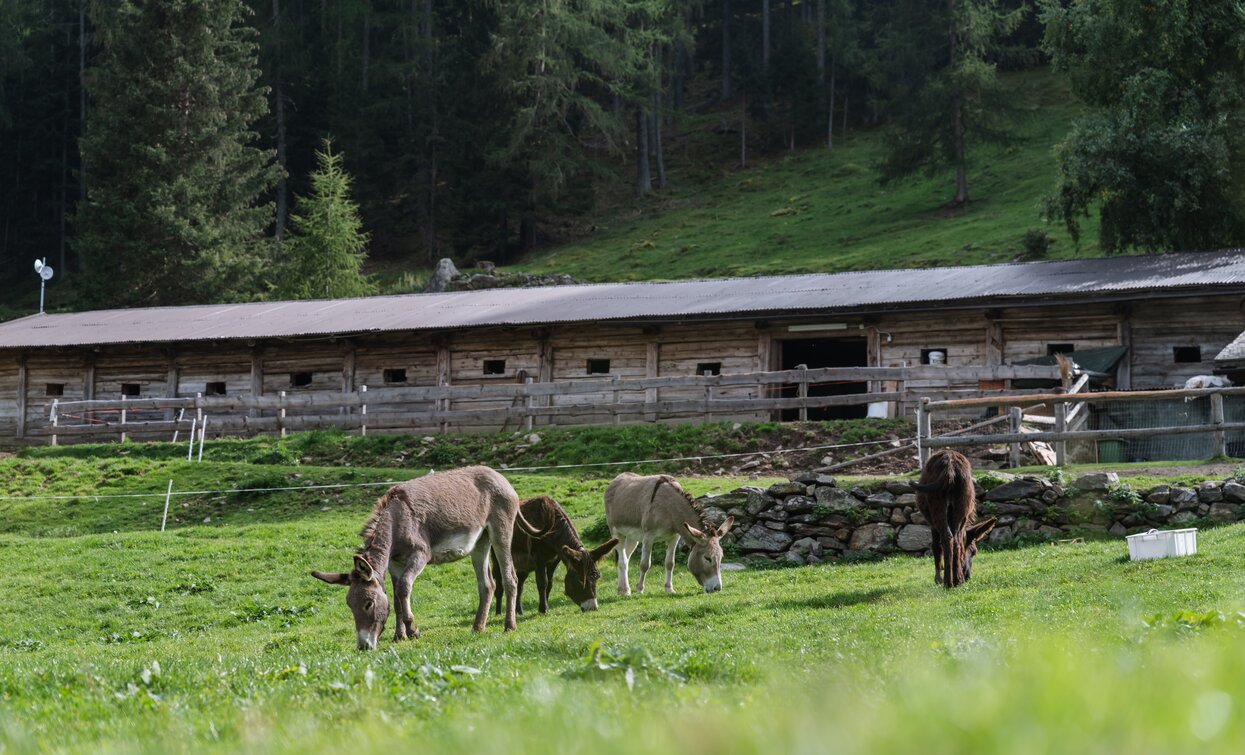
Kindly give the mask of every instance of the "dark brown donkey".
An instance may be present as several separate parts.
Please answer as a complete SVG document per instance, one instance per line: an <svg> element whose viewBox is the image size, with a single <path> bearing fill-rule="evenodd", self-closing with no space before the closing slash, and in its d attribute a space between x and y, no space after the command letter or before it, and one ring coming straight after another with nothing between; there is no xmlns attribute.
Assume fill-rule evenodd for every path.
<svg viewBox="0 0 1245 755"><path fill-rule="evenodd" d="M920 481L911 485L916 490L917 507L929 523L932 536L931 548L935 563L935 582L950 588L962 584L970 578L972 560L977 550L977 543L994 528L998 519L994 518L968 525L976 516L975 490L970 462L964 455L954 450L946 449L932 453L922 472Z"/></svg>
<svg viewBox="0 0 1245 755"><path fill-rule="evenodd" d="M614 537L592 550L586 549L569 517L559 504L546 495L521 502L520 510L525 520L542 533L536 537L532 537L516 527L512 541L512 554L518 583L516 609L521 615L523 586L529 573L535 572L539 599L539 613L546 613L554 573L560 561L567 567L564 587L567 597L584 611L596 610L598 606L596 589L600 574L596 564L619 543ZM499 593L496 600L496 612L501 613L502 597ZM497 564L494 560L494 578L498 577Z"/></svg>

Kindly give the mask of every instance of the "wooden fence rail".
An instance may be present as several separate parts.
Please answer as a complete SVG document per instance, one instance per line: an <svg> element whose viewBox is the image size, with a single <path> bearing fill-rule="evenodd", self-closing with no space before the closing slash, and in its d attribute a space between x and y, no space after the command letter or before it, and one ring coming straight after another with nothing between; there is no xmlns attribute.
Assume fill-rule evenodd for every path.
<svg viewBox="0 0 1245 755"><path fill-rule="evenodd" d="M1245 431L1245 422L1226 422L1224 411L1224 396L1245 396L1245 387L1231 388L1183 389L1140 391L1108 391L1091 393L1037 394L1020 397L989 397L939 401L923 398L919 409L918 442L920 462L923 467L931 449L991 444L1011 444L1013 458L1018 458L1018 444L1047 440L1054 444L1057 466L1066 464L1066 445L1068 441L1121 439L1193 434L1212 434L1212 456L1227 456L1227 432ZM1074 429L1069 417L1078 416L1084 419L1088 414L1086 406L1111 402L1150 402L1179 400L1190 401L1209 398L1209 423L1195 424L1088 430ZM941 411L961 411L989 407L1011 407L1008 432L975 435L935 436L930 429L932 414ZM1019 406L1034 407L1041 405L1050 406L1053 411L1053 430L1020 432Z"/></svg>
<svg viewBox="0 0 1245 755"><path fill-rule="evenodd" d="M355 392L282 392L267 395L195 396L52 402L46 433L54 444L61 435L81 440L139 434L152 437L168 433L210 414L215 434L274 433L314 428L443 430L454 424L534 427L540 421L562 424L602 424L679 419L691 421L747 415L766 418L773 412L796 409L803 418L810 409L892 402L915 402L919 396L905 384L915 381L944 383L1020 379L1059 380L1058 368L1044 366L957 368L923 366L908 368L824 368L718 375L631 378L609 377L545 383L533 382L461 386L361 387ZM810 395L809 386L844 383L887 384L898 389L843 395ZM978 390L945 388L938 390L920 389L920 396L938 399L960 397ZM1030 391L990 390L989 395L997 399L1034 393ZM796 395L779 396L785 386ZM663 389L677 395L662 398Z"/></svg>

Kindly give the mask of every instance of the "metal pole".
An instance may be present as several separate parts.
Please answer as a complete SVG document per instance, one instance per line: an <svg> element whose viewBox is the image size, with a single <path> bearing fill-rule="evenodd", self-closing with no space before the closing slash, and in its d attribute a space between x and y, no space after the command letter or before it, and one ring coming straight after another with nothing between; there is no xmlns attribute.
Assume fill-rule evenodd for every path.
<svg viewBox="0 0 1245 755"><path fill-rule="evenodd" d="M208 417L204 416L203 420L200 426L199 448L197 461L202 462L204 444L206 432L206 427L208 423Z"/></svg>
<svg viewBox="0 0 1245 755"><path fill-rule="evenodd" d="M920 467L923 469L929 458L929 450L925 443L931 436L931 419L928 405L931 400L927 397L923 397L917 409L917 443Z"/></svg>
<svg viewBox="0 0 1245 755"><path fill-rule="evenodd" d="M42 270L40 270L40 303L39 310L40 314L45 314L45 290L46 280L42 274ZM46 266L46 256L42 260L43 266Z"/></svg>
<svg viewBox="0 0 1245 755"><path fill-rule="evenodd" d="M168 510L170 503L173 484L173 480L170 478L168 486L161 526L161 532L165 531L166 527Z"/></svg>
<svg viewBox="0 0 1245 755"><path fill-rule="evenodd" d="M188 448L187 457L188 462L193 460L193 454L195 443L198 418L192 418L192 427L189 435L190 439Z"/></svg>
<svg viewBox="0 0 1245 755"><path fill-rule="evenodd" d="M173 437L171 442L175 444L177 441L180 429L180 424L184 418L185 408L183 407L179 412L176 422Z"/></svg>

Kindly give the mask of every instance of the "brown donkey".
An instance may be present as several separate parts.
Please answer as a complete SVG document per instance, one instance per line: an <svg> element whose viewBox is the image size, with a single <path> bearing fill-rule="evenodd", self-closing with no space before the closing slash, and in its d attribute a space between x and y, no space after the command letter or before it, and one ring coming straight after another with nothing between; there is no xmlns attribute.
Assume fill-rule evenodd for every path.
<svg viewBox="0 0 1245 755"><path fill-rule="evenodd" d="M530 573L535 571L540 613L547 613L554 572L560 562L566 565L564 588L566 596L584 611L597 610L597 583L601 575L596 564L618 544L616 537L591 550L585 547L568 515L558 503L548 496L542 496L521 502L520 511L525 520L542 531L539 537L530 537L520 529L516 529L512 543L512 552L518 583L515 612L522 614L522 595L525 582ZM495 612L501 612L501 595L495 597ZM500 574L498 564L493 562L493 575L496 580Z"/></svg>
<svg viewBox="0 0 1245 755"><path fill-rule="evenodd" d="M933 453L923 469L919 482L911 485L916 490L917 507L929 523L932 536L931 548L935 563L935 582L950 588L962 584L970 578L972 560L977 551L977 543L994 528L997 519L993 518L968 526L976 514L975 490L970 462L964 455L954 450L944 449Z"/></svg>
<svg viewBox="0 0 1245 755"><path fill-rule="evenodd" d="M479 603L472 630L483 631L495 587L488 565L490 548L498 562L506 601L505 631L515 629L515 596L517 584L511 556L512 533L516 524L532 536L540 533L519 515L519 499L508 481L490 467L473 466L425 476L392 487L378 500L374 512L362 530L364 545L354 557L354 569L347 573L312 572L312 576L327 583L348 586L346 601L354 616L359 650L374 649L390 612L383 584L386 569L391 576L398 615L394 641L419 638L409 600L413 582L427 564L439 564L471 555L478 585Z"/></svg>

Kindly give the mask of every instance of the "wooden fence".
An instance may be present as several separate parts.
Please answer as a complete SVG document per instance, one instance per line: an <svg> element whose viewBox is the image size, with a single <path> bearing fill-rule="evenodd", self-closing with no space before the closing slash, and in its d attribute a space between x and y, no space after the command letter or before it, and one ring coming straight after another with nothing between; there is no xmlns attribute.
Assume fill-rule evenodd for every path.
<svg viewBox="0 0 1245 755"><path fill-rule="evenodd" d="M937 400L923 398L918 409L918 443L920 462L923 467L931 449L990 444L1006 444L1010 446L1013 466L1017 465L1020 444L1038 442L1053 444L1055 464L1062 466L1067 463L1067 443L1071 441L1095 441L1204 433L1212 435L1212 456L1227 456L1227 432L1245 431L1245 422L1225 422L1224 400L1227 395L1245 397L1245 387L1229 388L1152 390L1148 391L1109 391L1090 393L1075 392L1004 397L985 397L957 400ZM1209 421L1204 423L1109 429L1083 429L1089 413L1085 407L1110 402L1150 402L1180 400L1188 401L1209 398ZM1009 410L989 423L1008 421L1009 430L1001 433L948 436L935 436L931 429L932 416L940 412L952 412L961 415L967 411L985 410L991 407ZM1037 407L1049 407L1052 413L1048 418L1025 413ZM1024 429L1023 422L1050 424L1051 430Z"/></svg>
<svg viewBox="0 0 1245 755"><path fill-rule="evenodd" d="M272 395L196 396L53 402L47 426L34 431L54 444L63 440L96 441L123 438L169 438L207 416L214 436L259 434L325 428L372 432L446 432L459 427L478 429L530 429L551 425L573 426L662 421L706 421L737 419L770 419L776 411L796 410L798 419L807 419L809 409L887 403L915 405L920 397L947 399L971 395L998 398L1030 394L1034 391L955 389L953 384L996 385L1014 379L1059 380L1059 368L1044 366L949 367L925 366L905 368L830 368L715 375L630 378L608 377L570 381L446 386L367 388L348 393L285 391ZM813 387L846 383L865 384L867 392L842 395L809 395ZM937 380L949 387L942 391L906 390L907 382Z"/></svg>

